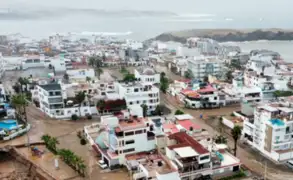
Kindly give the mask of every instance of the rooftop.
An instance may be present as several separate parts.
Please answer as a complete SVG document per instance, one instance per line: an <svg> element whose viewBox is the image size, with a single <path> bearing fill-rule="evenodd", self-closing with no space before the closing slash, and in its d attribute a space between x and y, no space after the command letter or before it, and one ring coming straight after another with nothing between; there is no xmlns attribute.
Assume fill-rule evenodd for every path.
<svg viewBox="0 0 293 180"><path fill-rule="evenodd" d="M185 147L189 146L199 154L205 154L210 152L205 148L198 142L195 140L190 136L184 132L179 132L174 134L173 134L168 137L169 139L173 139L177 141L177 144L172 146L169 146L170 149L173 149L181 147Z"/></svg>
<svg viewBox="0 0 293 180"><path fill-rule="evenodd" d="M198 125L194 123L187 119L188 120L181 120L177 122L179 124L187 130L189 130L192 126L193 130L201 130L201 127Z"/></svg>
<svg viewBox="0 0 293 180"><path fill-rule="evenodd" d="M141 74L146 75L155 75L156 73L157 72L153 69L148 67L141 67L136 70Z"/></svg>
<svg viewBox="0 0 293 180"><path fill-rule="evenodd" d="M194 150L194 149L189 146L185 146L187 147L181 147L173 149L181 158L192 157L200 155L195 151Z"/></svg>
<svg viewBox="0 0 293 180"><path fill-rule="evenodd" d="M47 91L57 90L61 90L61 85L56 83L51 84L41 85L40 86L41 88Z"/></svg>
<svg viewBox="0 0 293 180"><path fill-rule="evenodd" d="M189 114L183 114L181 115L175 115L175 119L180 121L181 120L190 120L195 118Z"/></svg>
<svg viewBox="0 0 293 180"><path fill-rule="evenodd" d="M116 127L115 130L117 132L121 132L121 131L133 129L146 127L146 123L148 120L144 118L140 117L138 117L130 116L129 119L119 119L119 127Z"/></svg>

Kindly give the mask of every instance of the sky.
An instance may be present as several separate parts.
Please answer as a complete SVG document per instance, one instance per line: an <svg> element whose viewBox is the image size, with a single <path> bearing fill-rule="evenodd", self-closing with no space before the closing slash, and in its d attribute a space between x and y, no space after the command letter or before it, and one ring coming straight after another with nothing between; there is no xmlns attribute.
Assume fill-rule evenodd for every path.
<svg viewBox="0 0 293 180"><path fill-rule="evenodd" d="M120 10L143 10L166 11L170 11L180 13L222 13L226 14L229 13L246 15L242 13L247 13L248 16L253 14L258 15L268 15L272 16L279 15L292 15L291 9L289 9L293 7L293 0L224 0L143 0L75 0L51 0L47 1L41 0L0 0L0 7L3 8L23 7L34 8L41 7L45 8L54 7L81 8L93 8L97 9Z"/></svg>

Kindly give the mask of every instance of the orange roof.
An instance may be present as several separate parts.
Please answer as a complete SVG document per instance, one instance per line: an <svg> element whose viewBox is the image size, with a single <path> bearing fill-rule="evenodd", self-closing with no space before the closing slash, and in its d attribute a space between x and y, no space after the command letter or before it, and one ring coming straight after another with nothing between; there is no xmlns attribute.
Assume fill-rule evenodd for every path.
<svg viewBox="0 0 293 180"><path fill-rule="evenodd" d="M171 131L171 134L179 132L179 129L175 126L177 125L173 124L169 123L171 124L163 124L164 131L169 130Z"/></svg>

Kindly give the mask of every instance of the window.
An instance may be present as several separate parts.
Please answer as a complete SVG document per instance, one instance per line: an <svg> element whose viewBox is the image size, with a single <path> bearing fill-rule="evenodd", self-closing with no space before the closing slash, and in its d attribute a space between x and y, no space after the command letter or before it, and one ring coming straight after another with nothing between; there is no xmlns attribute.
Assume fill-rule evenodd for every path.
<svg viewBox="0 0 293 180"><path fill-rule="evenodd" d="M129 141L125 141L126 146L128 144L132 144L136 141L132 140L127 140Z"/></svg>
<svg viewBox="0 0 293 180"><path fill-rule="evenodd" d="M135 134L142 134L143 132L143 130L139 130L135 131Z"/></svg>
<svg viewBox="0 0 293 180"><path fill-rule="evenodd" d="M69 114L72 112L69 110L66 112Z"/></svg>
<svg viewBox="0 0 293 180"><path fill-rule="evenodd" d="M205 155L207 156L200 157L201 162L202 160L206 160L210 158L209 155Z"/></svg>
<svg viewBox="0 0 293 180"><path fill-rule="evenodd" d="M139 90L140 89L136 88L135 87L134 92L138 92Z"/></svg>
<svg viewBox="0 0 293 180"><path fill-rule="evenodd" d="M134 131L130 131L132 132L125 132L125 136L127 136L134 135Z"/></svg>
<svg viewBox="0 0 293 180"><path fill-rule="evenodd" d="M123 153L126 153L135 151L135 148L129 148L131 149L127 149L123 150Z"/></svg>
<svg viewBox="0 0 293 180"><path fill-rule="evenodd" d="M214 100L217 100L217 97L214 97Z"/></svg>
<svg viewBox="0 0 293 180"><path fill-rule="evenodd" d="M140 104L140 101L137 101L137 104Z"/></svg>
<svg viewBox="0 0 293 180"><path fill-rule="evenodd" d="M144 105L147 101L145 100L143 100Z"/></svg>
<svg viewBox="0 0 293 180"><path fill-rule="evenodd" d="M129 102L130 105L134 104L132 103L134 102Z"/></svg>

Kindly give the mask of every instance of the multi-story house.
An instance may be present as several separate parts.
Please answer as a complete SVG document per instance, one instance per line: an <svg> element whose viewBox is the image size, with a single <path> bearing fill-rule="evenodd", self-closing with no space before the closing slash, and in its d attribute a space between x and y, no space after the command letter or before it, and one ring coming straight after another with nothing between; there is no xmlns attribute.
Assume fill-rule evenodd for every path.
<svg viewBox="0 0 293 180"><path fill-rule="evenodd" d="M127 111L122 111L122 113L116 116L101 116L101 122L102 126L99 134L97 138L95 143L97 144L99 152L101 153L103 159L107 164L110 167L117 164L126 164L126 155L133 154L141 152L148 152L153 150L156 148L155 143L156 145L155 135L162 135L162 123L160 118L149 119L137 116L133 116Z"/></svg>
<svg viewBox="0 0 293 180"><path fill-rule="evenodd" d="M157 73L154 69L147 67L143 67L141 68L135 69L134 72L135 78L139 81L145 84L151 84L151 85L160 83L160 73Z"/></svg>
<svg viewBox="0 0 293 180"><path fill-rule="evenodd" d="M52 84L38 85L36 90L34 92L35 100L39 101L40 107L41 110L45 113L52 118L61 119L70 119L72 115L83 116L85 116L93 114L92 112L96 112L96 107L92 107L92 108L87 104L83 104L80 108L80 105L72 103L74 102L70 100L67 101L67 93L65 88L62 88L61 84L53 83L55 84Z"/></svg>
<svg viewBox="0 0 293 180"><path fill-rule="evenodd" d="M140 106L144 104L147 105L148 109L148 113L150 113L156 109L156 108L160 103L160 98L159 89L156 87L147 83L148 84L137 82L130 82L128 83L115 83L120 99L124 98L126 102L128 107L135 106L139 105Z"/></svg>
<svg viewBox="0 0 293 180"><path fill-rule="evenodd" d="M200 58L198 59L194 58L190 59L187 60L187 64L188 70L190 70L192 73L194 77L194 78L202 80L205 78L203 77L207 77L210 75L214 76L218 76L222 74L223 64L223 62L219 60L216 59L216 57L212 58L214 59L208 58L203 58L205 59Z"/></svg>
<svg viewBox="0 0 293 180"><path fill-rule="evenodd" d="M293 132L293 118L292 97L289 97L274 103L261 104L256 107L254 113L254 119L246 120L245 119L242 133L245 140L255 148L268 157L278 163L287 161L293 158L293 154L291 150L293 146L292 134Z"/></svg>

